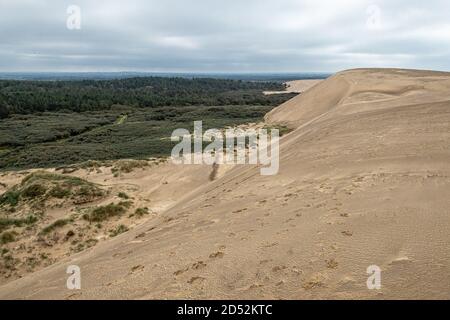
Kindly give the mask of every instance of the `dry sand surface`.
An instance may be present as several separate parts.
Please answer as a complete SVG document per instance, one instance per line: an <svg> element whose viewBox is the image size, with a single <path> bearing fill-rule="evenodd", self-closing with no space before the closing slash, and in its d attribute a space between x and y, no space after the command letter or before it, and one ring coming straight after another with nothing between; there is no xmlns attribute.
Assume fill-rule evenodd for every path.
<svg viewBox="0 0 450 320"><path fill-rule="evenodd" d="M136 188L136 197L151 200L155 197L162 208L156 216L120 236L102 242L90 249L0 287L0 298L63 299L154 299L158 298L291 299L351 299L450 298L450 74L424 71L377 69L359 69L339 73L277 108L267 115L266 122L288 124L297 129L280 139L280 173L275 176L261 176L257 166L240 166L232 168L214 181L208 181L209 168L190 166L178 167L168 164L161 167L163 179L170 179L168 185L154 183L159 174L156 167L152 177L142 172L123 180L124 186L129 184ZM66 267L73 264L81 267L82 290L72 292L66 288ZM382 269L382 290L368 290L366 269L373 264Z"/></svg>
<svg viewBox="0 0 450 320"><path fill-rule="evenodd" d="M302 93L308 90L319 83L323 81L324 80L318 79L309 79L307 80L299 80L289 81L285 83L286 87L286 91L265 91L264 94L267 95L275 94L294 93Z"/></svg>

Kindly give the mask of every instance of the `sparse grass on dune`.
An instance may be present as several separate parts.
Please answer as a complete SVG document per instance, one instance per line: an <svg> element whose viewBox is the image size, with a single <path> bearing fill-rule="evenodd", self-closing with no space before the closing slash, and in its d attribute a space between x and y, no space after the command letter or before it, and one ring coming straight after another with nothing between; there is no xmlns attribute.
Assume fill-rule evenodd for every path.
<svg viewBox="0 0 450 320"><path fill-rule="evenodd" d="M268 130L269 133L271 129L272 130L275 129L279 131L279 136L281 137L293 131L294 129L286 125L278 124L272 124L270 125L266 125L262 128Z"/></svg>
<svg viewBox="0 0 450 320"><path fill-rule="evenodd" d="M76 177L51 173L44 171L38 171L34 173L32 173L27 176L22 180L21 185L25 185L30 184L38 180L45 180L51 182L53 182L62 181L64 184L72 186L81 186L92 183L90 183L83 179Z"/></svg>
<svg viewBox="0 0 450 320"><path fill-rule="evenodd" d="M28 217L24 218L0 218L0 232L9 228L13 226L17 227L21 227L25 225L33 225L38 219L37 217L33 215L29 215Z"/></svg>
<svg viewBox="0 0 450 320"><path fill-rule="evenodd" d="M43 229L42 230L40 233L40 235L44 235L48 234L53 231L59 228L63 227L72 222L74 221L70 219L59 219Z"/></svg>
<svg viewBox="0 0 450 320"><path fill-rule="evenodd" d="M144 208L137 208L135 211L134 215L138 217L141 217L150 213L148 208L146 207Z"/></svg>
<svg viewBox="0 0 450 320"><path fill-rule="evenodd" d="M3 232L0 236L0 244L5 244L16 241L16 237L17 233L13 231L11 232Z"/></svg>
<svg viewBox="0 0 450 320"><path fill-rule="evenodd" d="M119 204L114 204L112 203L105 206L102 206L95 209L90 213L83 215L84 219L90 222L101 222L106 220L112 217L114 217L122 215L125 213L127 208L123 205Z"/></svg>
<svg viewBox="0 0 450 320"><path fill-rule="evenodd" d="M111 171L116 177L122 173L130 173L134 171L135 169L139 169L147 167L151 164L146 160L120 160L116 162L112 168Z"/></svg>
<svg viewBox="0 0 450 320"><path fill-rule="evenodd" d="M17 192L19 191L12 189L14 190L9 190L0 196L0 206L7 205L11 206L9 207L14 207L18 204L20 196L20 192Z"/></svg>
<svg viewBox="0 0 450 320"><path fill-rule="evenodd" d="M110 237L116 237L116 236L126 232L129 231L129 228L126 226L122 224L111 230L110 231Z"/></svg>
<svg viewBox="0 0 450 320"><path fill-rule="evenodd" d="M45 203L49 199L71 200L75 203L84 203L92 201L104 195L104 192L96 185L80 178L46 172L47 171L37 171L26 176L18 185L14 186L8 190L4 194L0 196L0 207L7 205L11 207L16 207L22 203L37 202Z"/></svg>

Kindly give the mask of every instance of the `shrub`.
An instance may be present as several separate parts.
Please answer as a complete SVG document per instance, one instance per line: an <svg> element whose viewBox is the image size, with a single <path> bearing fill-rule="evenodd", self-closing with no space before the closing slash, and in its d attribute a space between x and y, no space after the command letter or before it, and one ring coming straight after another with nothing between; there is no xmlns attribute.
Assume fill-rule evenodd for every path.
<svg viewBox="0 0 450 320"><path fill-rule="evenodd" d="M92 185L84 185L86 186L82 186L75 194L75 196L90 197L98 197L103 195L103 192L99 189L96 187Z"/></svg>
<svg viewBox="0 0 450 320"><path fill-rule="evenodd" d="M16 233L14 232L5 232L0 235L0 243L2 244L11 243L9 242L14 242L15 240Z"/></svg>
<svg viewBox="0 0 450 320"><path fill-rule="evenodd" d="M119 192L118 195L118 197L126 200L130 198L129 197L126 193L122 192Z"/></svg>
<svg viewBox="0 0 450 320"><path fill-rule="evenodd" d="M128 209L133 205L133 202L131 201L122 201L118 203L118 205Z"/></svg>
<svg viewBox="0 0 450 320"><path fill-rule="evenodd" d="M115 216L119 216L125 213L126 209L121 205L119 204L117 205L113 203L108 205L99 207L93 210L91 213L83 215L83 218L88 221L93 222L101 222Z"/></svg>
<svg viewBox="0 0 450 320"><path fill-rule="evenodd" d="M149 209L147 208L138 208L137 210L136 208L135 215L138 217L143 217L141 216L145 215L149 214Z"/></svg>
<svg viewBox="0 0 450 320"><path fill-rule="evenodd" d="M69 219L61 219L54 222L48 226L43 229L40 233L41 235L45 235L51 232L68 224L73 221Z"/></svg>
<svg viewBox="0 0 450 320"><path fill-rule="evenodd" d="M285 125L267 125L263 127L265 128L263 129L267 129L269 134L270 134L270 130L274 129L278 129L279 131L279 136L281 137L293 131L293 129Z"/></svg>
<svg viewBox="0 0 450 320"><path fill-rule="evenodd" d="M75 236L75 232L73 230L69 230L66 234L65 239L67 240L72 237Z"/></svg>
<svg viewBox="0 0 450 320"><path fill-rule="evenodd" d="M24 189L23 190L21 194L23 197L28 198L35 198L41 196L45 194L47 190L46 189L43 185L36 183L30 185Z"/></svg>
<svg viewBox="0 0 450 320"><path fill-rule="evenodd" d="M42 180L50 182L57 182L59 181L71 186L81 186L89 183L88 182L80 178L46 172L47 171L38 171L28 175L22 180L21 184L22 186L31 184L37 181Z"/></svg>
<svg viewBox="0 0 450 320"><path fill-rule="evenodd" d="M129 229L129 228L122 224L120 225L116 228L110 231L110 236L113 237L117 236L118 235L128 231Z"/></svg>
<svg viewBox="0 0 450 320"><path fill-rule="evenodd" d="M17 205L19 202L20 196L20 192L15 190L11 190L13 191L9 191L0 196L0 205L8 204L12 207L17 206Z"/></svg>
<svg viewBox="0 0 450 320"><path fill-rule="evenodd" d="M112 169L112 173L124 172L125 173L131 173L134 169L147 167L149 165L148 161L144 160L119 160Z"/></svg>
<svg viewBox="0 0 450 320"><path fill-rule="evenodd" d="M66 198L70 196L71 192L69 189L62 188L59 184L52 189L50 190L49 195L52 197L60 199Z"/></svg>
<svg viewBox="0 0 450 320"><path fill-rule="evenodd" d="M13 225L17 227L21 227L24 225L31 225L37 222L38 218L32 215L31 215L24 219L0 218L0 232L4 230Z"/></svg>

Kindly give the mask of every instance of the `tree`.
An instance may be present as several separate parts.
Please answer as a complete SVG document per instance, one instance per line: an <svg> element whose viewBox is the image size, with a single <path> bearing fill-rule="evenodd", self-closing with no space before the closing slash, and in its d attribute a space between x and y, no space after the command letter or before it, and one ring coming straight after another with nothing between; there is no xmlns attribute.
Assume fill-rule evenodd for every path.
<svg viewBox="0 0 450 320"><path fill-rule="evenodd" d="M9 108L7 106L0 102L0 119L3 119L8 117L9 115Z"/></svg>

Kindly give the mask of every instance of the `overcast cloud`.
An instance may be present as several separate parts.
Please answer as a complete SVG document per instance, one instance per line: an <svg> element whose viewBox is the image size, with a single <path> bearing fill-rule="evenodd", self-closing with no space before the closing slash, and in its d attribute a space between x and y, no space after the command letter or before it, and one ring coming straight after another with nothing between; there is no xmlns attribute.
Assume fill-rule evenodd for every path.
<svg viewBox="0 0 450 320"><path fill-rule="evenodd" d="M376 1L354 0L221 0L130 0L126 1L112 0L0 0L0 71L136 71L213 72L286 72L333 71L358 67L397 67L450 70L450 0L413 1L409 0L382 0ZM66 24L68 18L67 9L71 4L81 8L81 29L69 30Z"/></svg>

